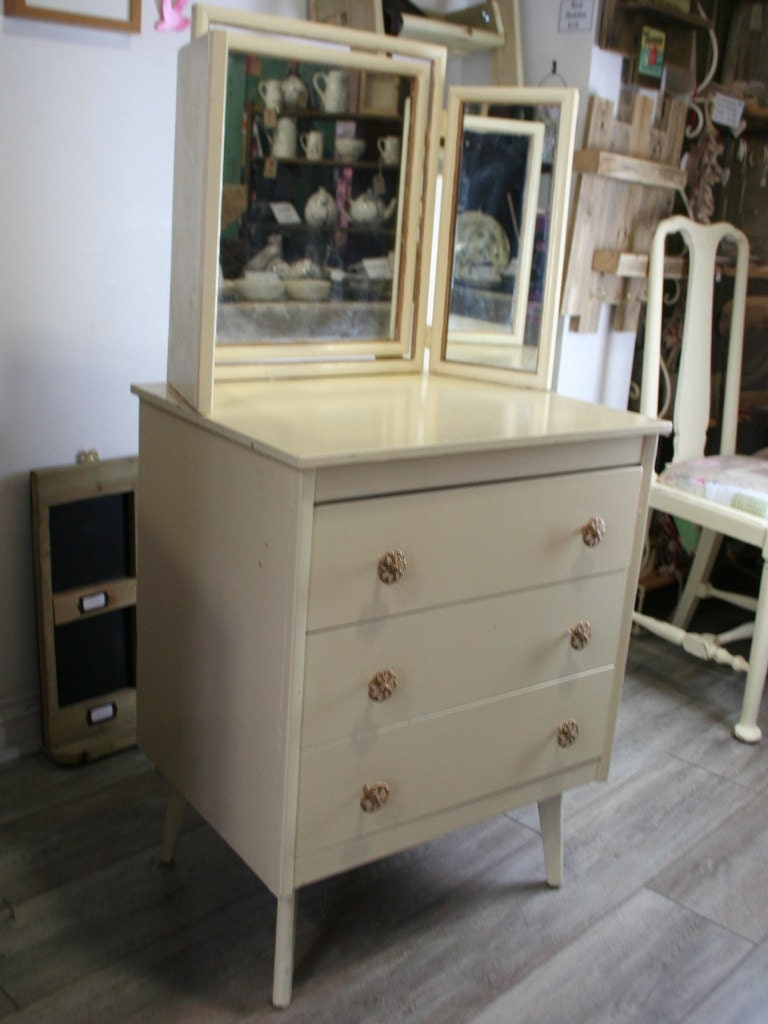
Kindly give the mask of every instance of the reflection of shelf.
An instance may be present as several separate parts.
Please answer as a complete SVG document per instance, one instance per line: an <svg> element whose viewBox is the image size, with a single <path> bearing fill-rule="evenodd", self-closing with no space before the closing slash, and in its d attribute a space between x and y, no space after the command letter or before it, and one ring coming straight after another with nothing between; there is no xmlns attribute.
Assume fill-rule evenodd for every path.
<svg viewBox="0 0 768 1024"><path fill-rule="evenodd" d="M298 156L289 158L260 155L254 155L251 161L264 163L268 160L274 159L279 165L298 166L313 168L320 168L347 167L353 169L389 172L399 172L399 165L384 164L378 160L363 160L353 161L341 158L326 158L315 160L308 160L307 158Z"/></svg>
<svg viewBox="0 0 768 1024"><path fill-rule="evenodd" d="M708 29L712 26L711 19L684 10L672 3L666 3L662 0L624 0L624 5L625 10L652 16L658 20L672 23L688 25L694 27Z"/></svg>
<svg viewBox="0 0 768 1024"><path fill-rule="evenodd" d="M259 106L254 106L253 111L261 120L267 128L273 127L265 123L270 120L270 114L273 113L275 117L291 117L300 120L310 119L318 121L349 122L402 122L403 118L401 114L395 111L383 111L379 110L360 112L345 111L341 112L329 112L311 108L287 108L283 110L269 112Z"/></svg>
<svg viewBox="0 0 768 1024"><path fill-rule="evenodd" d="M402 14L403 26L400 33L401 37L428 43L446 45L450 56L462 55L499 48L506 42L499 7L495 0L445 15L437 16L430 13L425 17Z"/></svg>

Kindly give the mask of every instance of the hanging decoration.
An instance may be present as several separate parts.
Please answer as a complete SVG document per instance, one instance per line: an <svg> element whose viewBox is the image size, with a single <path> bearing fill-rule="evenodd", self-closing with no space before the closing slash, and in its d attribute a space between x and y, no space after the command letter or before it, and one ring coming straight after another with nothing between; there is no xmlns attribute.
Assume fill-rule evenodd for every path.
<svg viewBox="0 0 768 1024"><path fill-rule="evenodd" d="M186 29L190 23L190 19L183 14L184 9L188 4L190 0L161 0L161 18L155 25L156 31L180 31Z"/></svg>

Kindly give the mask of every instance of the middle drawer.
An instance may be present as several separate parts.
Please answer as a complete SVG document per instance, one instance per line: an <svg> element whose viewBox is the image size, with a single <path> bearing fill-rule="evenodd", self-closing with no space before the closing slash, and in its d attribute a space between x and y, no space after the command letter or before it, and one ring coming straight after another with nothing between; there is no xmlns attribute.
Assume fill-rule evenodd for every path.
<svg viewBox="0 0 768 1024"><path fill-rule="evenodd" d="M312 634L307 637L301 749L389 726L440 711L614 664L624 599L625 572L593 577ZM585 621L592 635L582 647L570 635ZM387 699L379 699L385 683L390 685L394 676L395 690Z"/></svg>

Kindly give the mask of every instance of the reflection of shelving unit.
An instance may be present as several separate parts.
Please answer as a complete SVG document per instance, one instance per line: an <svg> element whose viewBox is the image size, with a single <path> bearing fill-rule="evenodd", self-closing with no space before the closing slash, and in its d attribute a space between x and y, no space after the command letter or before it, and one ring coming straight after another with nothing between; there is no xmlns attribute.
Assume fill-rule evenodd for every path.
<svg viewBox="0 0 768 1024"><path fill-rule="evenodd" d="M138 460L131 457L36 471L31 474L32 505L44 743L45 751L57 762L68 764L91 760L135 743L135 613L136 593L134 500Z"/></svg>
<svg viewBox="0 0 768 1024"><path fill-rule="evenodd" d="M378 137L390 134L403 138L404 118L400 110L361 113L357 110L331 113L311 108L296 108L276 114L250 101L245 114L249 145L243 147L244 166L241 172L249 193L256 198L255 206L246 210L246 259L264 247L272 235L280 233L285 248L283 255L289 262L305 256L321 263L331 249L338 253L344 248L344 264L356 263L365 257L385 257L394 246L396 233L391 222L383 221L374 225L355 224L341 219L331 227L306 223L304 216L305 205L313 193L322 188L338 201L337 190L341 182L351 198L365 192L376 179L380 195L387 201L397 197L401 170L400 165L386 165L376 158ZM276 159L269 155L269 137L275 117L286 115L295 120L298 134L313 129L324 134L324 157L310 161L300 151L296 156ZM343 158L336 153L336 140L351 132L366 143L366 149L360 159ZM292 205L298 217L296 221L278 222L270 211L270 204L282 202Z"/></svg>
<svg viewBox="0 0 768 1024"><path fill-rule="evenodd" d="M696 30L709 30L712 24L709 19L700 15L696 9L696 5L688 0L677 2L670 0L604 0L598 45L602 48L636 60L639 55L639 41L642 28L645 24L665 31L666 41L664 58L666 64L684 70L689 70L693 55Z"/></svg>

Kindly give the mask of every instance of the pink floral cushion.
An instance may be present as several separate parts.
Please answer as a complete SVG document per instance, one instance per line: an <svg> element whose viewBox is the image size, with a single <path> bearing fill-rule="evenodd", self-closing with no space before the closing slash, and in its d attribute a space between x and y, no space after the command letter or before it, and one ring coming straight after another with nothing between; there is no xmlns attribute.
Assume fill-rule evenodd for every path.
<svg viewBox="0 0 768 1024"><path fill-rule="evenodd" d="M676 488L693 495L704 497L712 502L763 518L768 519L768 459L766 449L754 455L710 456L669 465L659 476L659 483Z"/></svg>

